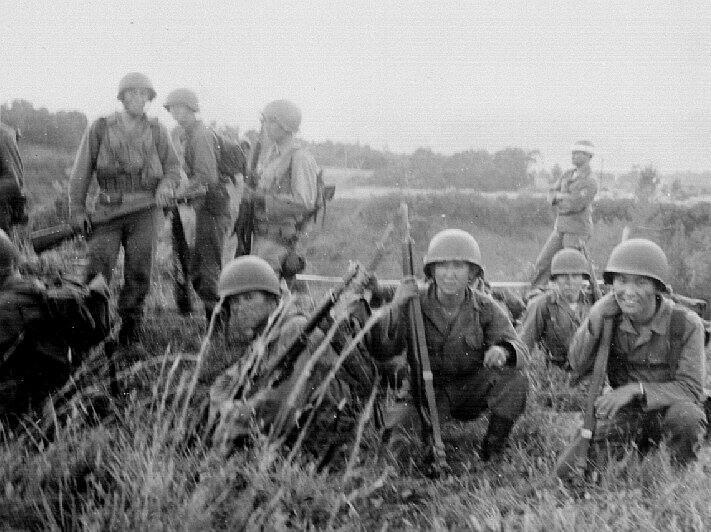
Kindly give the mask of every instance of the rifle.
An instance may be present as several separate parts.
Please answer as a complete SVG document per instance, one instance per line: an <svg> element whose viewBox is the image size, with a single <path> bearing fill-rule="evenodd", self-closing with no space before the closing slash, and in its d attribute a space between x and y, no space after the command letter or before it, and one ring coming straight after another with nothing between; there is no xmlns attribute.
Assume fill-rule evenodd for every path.
<svg viewBox="0 0 711 532"><path fill-rule="evenodd" d="M595 431L596 424L595 409L595 401L602 392L606 377L608 360L613 330L613 317L606 317L603 322L602 336L599 342L584 418L583 426L578 434L563 452L558 459L555 466L555 474L561 478L567 478L579 468L587 473L589 466L588 456L591 440Z"/></svg>
<svg viewBox="0 0 711 532"><path fill-rule="evenodd" d="M250 199L243 199L240 204L237 218L234 227L234 232L237 237L237 247L235 253L235 257L251 254L252 237L254 229L254 201ZM248 176L245 176L244 183L245 187L250 189L250 192L256 189L258 184L258 177L256 173L257 166L262 148L262 130L256 143L251 155L251 162L249 166Z"/></svg>
<svg viewBox="0 0 711 532"><path fill-rule="evenodd" d="M55 226L31 232L30 239L33 249L39 254L79 235L89 236L89 227L78 227L67 223L63 223ZM155 199L148 198L142 201L133 202L109 212L90 215L89 220L91 227L99 227L120 218L152 209L157 206ZM205 196L206 192L205 186L193 191L173 198L171 205L186 204Z"/></svg>
<svg viewBox="0 0 711 532"><path fill-rule="evenodd" d="M593 302L595 302L602 298L602 292L596 278L594 267L586 246L583 241L581 248L584 256L588 264L589 270L590 283L592 291L593 298Z"/></svg>
<svg viewBox="0 0 711 532"><path fill-rule="evenodd" d="M447 466L445 451L441 436L441 432L433 384L433 375L431 370L420 301L417 296L409 302L407 310L409 322L409 331L407 357L412 383L413 398L422 424L423 435L423 442L430 447L433 460L431 472L434 476L438 476ZM400 208L404 229L404 236L402 248L403 258L403 276L414 276L413 240L410 235L410 227L407 204L402 202Z"/></svg>

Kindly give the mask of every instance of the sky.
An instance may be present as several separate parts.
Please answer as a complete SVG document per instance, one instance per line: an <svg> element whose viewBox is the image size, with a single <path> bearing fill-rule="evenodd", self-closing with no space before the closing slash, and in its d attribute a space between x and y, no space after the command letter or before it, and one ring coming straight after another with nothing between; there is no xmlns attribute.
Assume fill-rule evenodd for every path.
<svg viewBox="0 0 711 532"><path fill-rule="evenodd" d="M81 110L92 119L121 107L115 96L119 79L129 71L142 71L151 78L159 95L147 111L170 124L171 119L160 105L169 91L183 85L198 92L204 120L240 126L241 131L258 127L259 112L270 99L289 98L302 108L302 135L305 139L354 142L405 153L424 146L445 154L468 149L496 150L511 146L540 151L543 164L570 166L570 146L575 140L588 139L596 145L595 170L626 171L633 165L652 164L663 172L710 169L711 115L711 1L542 2L416 0L367 2L331 0L306 1L150 0L124 1L54 0L50 2L12 0L13 8L0 13L0 103L23 97L38 107Z"/></svg>

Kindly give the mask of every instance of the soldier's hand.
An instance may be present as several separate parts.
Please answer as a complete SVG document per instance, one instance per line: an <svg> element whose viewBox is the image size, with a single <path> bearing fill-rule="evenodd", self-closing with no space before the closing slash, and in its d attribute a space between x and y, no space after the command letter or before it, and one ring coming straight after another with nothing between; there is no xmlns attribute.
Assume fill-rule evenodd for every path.
<svg viewBox="0 0 711 532"><path fill-rule="evenodd" d="M155 199L158 206L164 208L170 206L174 199L175 191L173 183L169 181L165 180L160 183L157 189L155 195Z"/></svg>
<svg viewBox="0 0 711 532"><path fill-rule="evenodd" d="M398 286L392 300L392 304L396 307L400 307L412 299L418 296L418 288L414 276L408 276L403 278L401 283Z"/></svg>
<svg viewBox="0 0 711 532"><path fill-rule="evenodd" d="M485 353L484 357L483 366L490 368L502 368L506 364L508 357L508 351L504 348L500 346L491 346Z"/></svg>
<svg viewBox="0 0 711 532"><path fill-rule="evenodd" d="M618 304L613 296L606 296L595 303L590 310L589 317L590 331L594 337L601 337L603 322L605 318L613 317L621 312Z"/></svg>
<svg viewBox="0 0 711 532"><path fill-rule="evenodd" d="M92 230L92 226L89 218L84 211L75 213L71 217L70 224L74 230L79 232L87 236L91 234Z"/></svg>
<svg viewBox="0 0 711 532"><path fill-rule="evenodd" d="M596 417L603 419L612 419L622 407L630 403L636 396L640 394L640 386L636 383L630 383L619 387L606 394L599 397L595 400Z"/></svg>

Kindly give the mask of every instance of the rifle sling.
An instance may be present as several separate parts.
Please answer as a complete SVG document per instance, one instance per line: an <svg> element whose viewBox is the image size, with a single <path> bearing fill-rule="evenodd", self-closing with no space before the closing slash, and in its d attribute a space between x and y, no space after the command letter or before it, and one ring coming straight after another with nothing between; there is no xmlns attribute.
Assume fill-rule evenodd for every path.
<svg viewBox="0 0 711 532"><path fill-rule="evenodd" d="M584 430L583 436L590 440L594 432L596 423L595 410L595 401L602 391L607 373L607 367L614 325L614 318L608 317L603 320L603 329L595 361L589 395L584 417L583 431Z"/></svg>

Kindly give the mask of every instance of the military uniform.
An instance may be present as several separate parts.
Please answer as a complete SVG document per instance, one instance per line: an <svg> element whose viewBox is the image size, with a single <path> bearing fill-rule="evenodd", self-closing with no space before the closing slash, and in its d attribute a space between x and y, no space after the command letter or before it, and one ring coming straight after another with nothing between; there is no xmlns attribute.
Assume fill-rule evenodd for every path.
<svg viewBox="0 0 711 532"><path fill-rule="evenodd" d="M86 195L92 179L96 175L100 191L96 212L112 213L124 206L152 201L159 185L166 180L177 184L180 179L180 163L166 129L154 119L148 119L144 114L136 128L129 130L121 112L92 122L82 138L71 174L71 208L74 215L86 212ZM124 285L119 296L118 309L124 324L122 330L131 331L140 322L145 298L150 290L150 277L159 221L161 214L158 208L154 207L115 220L94 230L89 241L87 280L100 273L110 280L121 245L124 249Z"/></svg>
<svg viewBox="0 0 711 532"><path fill-rule="evenodd" d="M528 382L522 368L528 356L528 349L520 340L504 312L492 298L480 292L467 289L464 302L457 315L449 319L436 297L434 283L419 294L424 322L426 340L434 381L436 400L441 419L473 420L488 409L496 416L513 422L523 413L528 389ZM407 344L408 323L403 310L389 312L380 323L376 331L379 347L373 349L373 355L381 360L400 354ZM508 364L498 369L488 368L483 365L484 355L488 347L499 345L505 348L511 355ZM411 405L405 411L397 412L386 421L386 425L407 424L415 420L416 412Z"/></svg>
<svg viewBox="0 0 711 532"><path fill-rule="evenodd" d="M23 167L17 144L15 131L0 122L0 229L8 233L14 220L13 211L17 201L21 196L23 184Z"/></svg>
<svg viewBox="0 0 711 532"><path fill-rule="evenodd" d="M591 300L582 292L574 307L565 300L557 289L549 289L537 296L529 302L520 332L521 339L532 353L535 346L540 342L546 351L548 362L560 367L569 369L568 358L568 349L575 333L583 320L587 315L591 306Z"/></svg>
<svg viewBox="0 0 711 532"><path fill-rule="evenodd" d="M87 287L65 282L47 286L39 282L10 276L0 286L0 416L18 416L38 408L47 397L65 384L74 368L79 365L81 352L100 342L109 333L108 310L109 289L103 280Z"/></svg>
<svg viewBox="0 0 711 532"><path fill-rule="evenodd" d="M229 196L225 183L229 180L229 176L222 176L217 168L214 133L199 120L185 130L186 139L184 156L187 177L191 185L206 185L207 191L205 199L195 202L196 221L195 246L191 262L190 273L193 285L209 313L218 301L217 282L222 265L222 252L230 221Z"/></svg>
<svg viewBox="0 0 711 532"><path fill-rule="evenodd" d="M258 332L258 336L248 347L240 359L215 380L210 390L210 420L217 420L213 441L227 452L232 445L250 433L251 422L255 421L263 430L268 431L281 411L288 411L282 435L293 434L301 408L323 382L337 357L330 346L314 367L310 376L291 406L286 406L287 400L309 359L325 337L323 332L317 328L309 337L308 346L298 358L289 377L272 388L264 387L283 362L278 358L300 334L307 320L303 310L303 301L297 296L282 303L268 320L267 328ZM337 376L329 386L326 398L319 408L319 414L310 432L310 439L316 440L343 436L345 422L352 421L357 417L348 412L353 407L350 389L346 381ZM256 350L265 350L259 377L247 394L246 401L235 400L236 385L239 381L244 362Z"/></svg>
<svg viewBox="0 0 711 532"><path fill-rule="evenodd" d="M289 253L295 252L298 240L304 230L315 207L317 196L317 179L318 167L312 155L296 140L292 138L281 145L275 144L271 146L263 160L259 164L257 171L259 175L258 192L264 194L264 202L255 206L254 238L252 245L252 253L266 260L278 275L292 272L282 272L282 264Z"/></svg>
<svg viewBox="0 0 711 532"><path fill-rule="evenodd" d="M564 173L551 190L552 194L560 193L564 196L554 200L554 205L557 209L557 215L554 228L538 257L535 264L531 283L533 287L543 287L550 277L550 267L552 259L556 252L563 248L574 248L581 249L592 231L591 205L596 195L598 186L591 174L590 166L586 166L582 168L570 169Z"/></svg>
<svg viewBox="0 0 711 532"><path fill-rule="evenodd" d="M701 406L705 375L703 326L700 318L687 309L666 298L659 297L657 310L647 329L639 333L625 314L618 314L615 319L607 371L610 384L614 389L629 383L642 383L644 400L636 399L621 408L612 420L599 420L594 435L596 449L607 443L616 448L633 440L642 450L665 436L672 455L682 463L696 457L705 424L705 416ZM581 375L591 371L600 338L591 332L590 318L586 318L574 336L569 353L571 368ZM596 305L609 306L614 295L610 294L603 297Z"/></svg>

